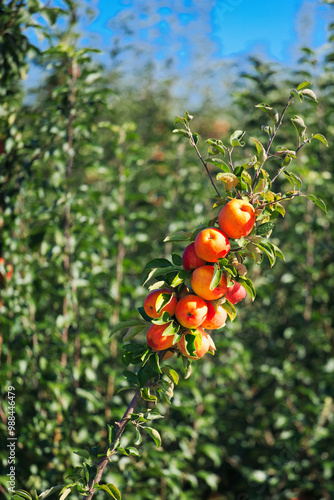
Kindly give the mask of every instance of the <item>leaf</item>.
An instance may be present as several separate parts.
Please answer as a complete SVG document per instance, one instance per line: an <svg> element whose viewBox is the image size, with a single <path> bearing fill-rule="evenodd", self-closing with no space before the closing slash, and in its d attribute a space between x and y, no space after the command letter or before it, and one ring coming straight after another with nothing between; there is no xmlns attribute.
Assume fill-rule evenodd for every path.
<svg viewBox="0 0 334 500"><path fill-rule="evenodd" d="M272 222L267 222L263 224L262 224L256 228L256 235L265 235L270 231L272 230L275 224Z"/></svg>
<svg viewBox="0 0 334 500"><path fill-rule="evenodd" d="M298 115L294 115L294 116L291 120L300 138L304 138L305 137L306 129L307 128L305 124L303 119L299 116Z"/></svg>
<svg viewBox="0 0 334 500"><path fill-rule="evenodd" d="M221 303L221 305L225 311L226 311L231 321L232 321L235 319L236 315L236 310L233 304L226 300L225 302Z"/></svg>
<svg viewBox="0 0 334 500"><path fill-rule="evenodd" d="M59 500L65 500L67 497L71 492L71 488L67 487L63 492L60 497Z"/></svg>
<svg viewBox="0 0 334 500"><path fill-rule="evenodd" d="M216 288L219 284L222 278L222 271L218 265L216 263L214 267L214 272L212 278L209 289L212 290Z"/></svg>
<svg viewBox="0 0 334 500"><path fill-rule="evenodd" d="M207 143L214 147L217 150L215 151L222 153L225 157L226 151L226 147L224 146L222 141L217 139L209 139L205 141Z"/></svg>
<svg viewBox="0 0 334 500"><path fill-rule="evenodd" d="M253 302L255 300L256 296L256 291L252 281L248 278L245 276L239 276L238 278L238 282L244 287L249 294Z"/></svg>
<svg viewBox="0 0 334 500"><path fill-rule="evenodd" d="M190 279L191 277L191 272L189 271L184 270L180 270L174 278L171 283L171 285L174 289L175 288L185 281L187 279L191 280Z"/></svg>
<svg viewBox="0 0 334 500"><path fill-rule="evenodd" d="M302 90L301 93L305 96L311 98L313 101L318 102L316 95L313 91L309 89L304 89L306 90Z"/></svg>
<svg viewBox="0 0 334 500"><path fill-rule="evenodd" d="M143 284L144 285L150 281L153 278L166 275L172 273L173 273L178 270L176 267L172 266L168 267L165 267L152 269L148 274Z"/></svg>
<svg viewBox="0 0 334 500"><path fill-rule="evenodd" d="M113 443L115 441L116 437L116 431L114 427L114 426L107 424L108 434L108 440L109 444Z"/></svg>
<svg viewBox="0 0 334 500"><path fill-rule="evenodd" d="M190 137L189 133L185 130L181 129L175 129L171 132L173 133L184 136L185 137L189 139Z"/></svg>
<svg viewBox="0 0 334 500"><path fill-rule="evenodd" d="M142 441L142 437L140 432L137 426L136 428L136 440L134 444L136 445L140 445Z"/></svg>
<svg viewBox="0 0 334 500"><path fill-rule="evenodd" d="M231 170L228 164L219 158L211 157L213 158L206 158L204 161L211 163L212 163L218 166L225 172L230 173Z"/></svg>
<svg viewBox="0 0 334 500"><path fill-rule="evenodd" d="M141 389L141 396L143 400L151 402L157 402L157 397L153 395L150 394L150 389L147 387Z"/></svg>
<svg viewBox="0 0 334 500"><path fill-rule="evenodd" d="M136 374L128 370L127 370L123 372L124 377L126 378L128 382L131 387L136 387L138 384L138 379ZM112 440L111 442L113 442Z"/></svg>
<svg viewBox="0 0 334 500"><path fill-rule="evenodd" d="M172 253L172 261L175 266L181 266L183 265L183 261L181 256L175 253Z"/></svg>
<svg viewBox="0 0 334 500"><path fill-rule="evenodd" d="M231 147L242 146L240 147L244 146L245 143L243 142L241 143L239 139L244 135L244 131L240 130L237 130L231 134L229 141L230 140Z"/></svg>
<svg viewBox="0 0 334 500"><path fill-rule="evenodd" d="M303 101L303 95L299 92L297 90L293 89L290 94L292 94L290 95L296 98L301 102Z"/></svg>
<svg viewBox="0 0 334 500"><path fill-rule="evenodd" d="M317 134L319 133L312 135L312 139L316 139L324 144L328 147L328 142L326 138L321 134Z"/></svg>
<svg viewBox="0 0 334 500"><path fill-rule="evenodd" d="M173 369L166 365L162 367L163 374L164 372L176 386L177 385L179 381L179 376L177 372Z"/></svg>
<svg viewBox="0 0 334 500"><path fill-rule="evenodd" d="M252 140L254 141L257 151L259 164L260 162L261 164L266 160L267 156L265 149L261 142L256 139L252 137Z"/></svg>
<svg viewBox="0 0 334 500"><path fill-rule="evenodd" d="M317 205L323 212L327 213L327 208L325 203L321 198L314 196L316 195L309 194L311 195L306 195L306 197Z"/></svg>
<svg viewBox="0 0 334 500"><path fill-rule="evenodd" d="M128 454L128 455L133 456L140 457L140 453L138 451L135 447L127 447L126 450Z"/></svg>
<svg viewBox="0 0 334 500"><path fill-rule="evenodd" d="M260 242L255 244L259 249L265 252L270 262L272 268L276 261L276 255L273 247L272 244L265 240L261 240Z"/></svg>
<svg viewBox="0 0 334 500"><path fill-rule="evenodd" d="M192 234L192 232L177 231L179 232L172 233L166 237L163 241L165 242L174 241L185 241L189 240Z"/></svg>
<svg viewBox="0 0 334 500"><path fill-rule="evenodd" d="M32 498L30 494L27 491L19 489L17 490L15 490L15 494L20 495L21 498L26 498L24 499L32 500ZM59 489L61 489L62 486L57 486L53 488L50 489L54 491L55 491L54 488ZM53 492L51 491L50 493L50 490L47 490L48 494L50 494ZM44 494L46 493L45 491ZM45 496L44 497L45 499Z"/></svg>
<svg viewBox="0 0 334 500"><path fill-rule="evenodd" d="M159 314L162 309L172 300L173 296L172 294L168 293L162 292L157 297L155 305L157 313Z"/></svg>
<svg viewBox="0 0 334 500"><path fill-rule="evenodd" d="M149 359L149 364L150 366L156 373L161 374L162 372L160 366L159 357L157 353L156 352L151 355Z"/></svg>
<svg viewBox="0 0 334 500"><path fill-rule="evenodd" d="M172 264L171 262L164 258L155 258L147 263L144 268L144 270L155 268L162 268L171 266Z"/></svg>
<svg viewBox="0 0 334 500"><path fill-rule="evenodd" d="M73 453L78 455L86 459L90 459L90 453L86 450L76 450L78 451L74 451Z"/></svg>
<svg viewBox="0 0 334 500"><path fill-rule="evenodd" d="M51 487L47 490L46 490L39 495L38 496L38 500L43 500L56 491L58 491L62 489L63 487L63 485L59 485ZM29 494L29 498L33 498L30 496ZM19 490L17 491L21 491L23 490Z"/></svg>
<svg viewBox="0 0 334 500"><path fill-rule="evenodd" d="M107 492L113 499L117 500L121 500L121 495L119 491L116 486L110 483L106 484L98 485L96 489L102 490Z"/></svg>
<svg viewBox="0 0 334 500"><path fill-rule="evenodd" d="M123 342L126 341L130 340L140 333L145 330L150 326L148 325L140 325L133 327L129 328L129 329L123 338Z"/></svg>
<svg viewBox="0 0 334 500"><path fill-rule="evenodd" d="M285 258L283 253L276 245L272 244L273 247L275 252L275 255L280 258L284 261L285 261Z"/></svg>
<svg viewBox="0 0 334 500"><path fill-rule="evenodd" d="M230 173L218 173L216 177L217 179L218 180L224 183L224 188L225 186L226 191L230 191L239 183L239 179L233 174L229 172Z"/></svg>
<svg viewBox="0 0 334 500"><path fill-rule="evenodd" d="M273 122L273 123L277 123L279 118L279 114L278 114L277 110L269 106L268 104L264 103L259 103L259 104L255 106L255 107L260 109L268 115ZM271 135L271 129L269 134L268 132L268 135Z"/></svg>
<svg viewBox="0 0 334 500"><path fill-rule="evenodd" d="M283 170L283 175L287 178L292 186L296 186L299 188L301 187L302 181L298 176L293 173L289 171L285 170L284 172Z"/></svg>
<svg viewBox="0 0 334 500"><path fill-rule="evenodd" d="M298 85L297 90L298 91L302 90L307 87L311 85L311 83L310 82L306 80L307 81L304 81Z"/></svg>
<svg viewBox="0 0 334 500"><path fill-rule="evenodd" d="M174 120L174 124L180 123L185 124L185 122L184 118L183 118L179 116L175 116Z"/></svg>
<svg viewBox="0 0 334 500"><path fill-rule="evenodd" d="M157 447L160 447L161 445L161 437L158 431L155 429L151 427L142 427L150 436L154 441Z"/></svg>
<svg viewBox="0 0 334 500"><path fill-rule="evenodd" d="M185 112L184 118L185 116L185 120L189 122L190 121L193 119L193 116L189 114L187 110Z"/></svg>

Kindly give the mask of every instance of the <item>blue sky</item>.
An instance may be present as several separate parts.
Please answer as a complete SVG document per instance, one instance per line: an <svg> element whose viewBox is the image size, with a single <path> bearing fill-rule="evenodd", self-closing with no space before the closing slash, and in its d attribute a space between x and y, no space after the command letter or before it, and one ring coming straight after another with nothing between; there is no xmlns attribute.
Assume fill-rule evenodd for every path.
<svg viewBox="0 0 334 500"><path fill-rule="evenodd" d="M204 37L210 49L208 56L220 58L234 58L247 53L259 52L273 60L292 65L298 57L297 48L305 44L310 47L317 48L323 45L326 39L326 29L331 11L329 6L315 0L280 0L276 1L260 0L127 0L95 0L88 3L97 10L96 19L89 25L85 25L85 30L91 34L96 33L94 38L106 51L110 47L113 30L111 25L116 18L133 15L138 24L138 29L131 40L143 45L145 49L161 59L176 54L171 51L177 47L178 56L185 59L190 58L195 46L203 43ZM145 7L149 4L149 17L145 18ZM176 43L177 36L180 43ZM140 23L143 27L139 28Z"/></svg>

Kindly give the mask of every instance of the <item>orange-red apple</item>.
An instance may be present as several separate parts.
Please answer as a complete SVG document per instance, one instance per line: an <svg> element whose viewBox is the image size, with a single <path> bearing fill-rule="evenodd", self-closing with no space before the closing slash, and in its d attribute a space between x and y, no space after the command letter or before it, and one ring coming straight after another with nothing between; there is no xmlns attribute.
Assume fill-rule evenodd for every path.
<svg viewBox="0 0 334 500"><path fill-rule="evenodd" d="M9 263L8 264L2 256L0 259L0 266L4 268L5 272L5 274L3 274L0 270L0 283L4 283L3 282L5 278L7 281L10 281L12 277L13 273L13 265Z"/></svg>
<svg viewBox="0 0 334 500"><path fill-rule="evenodd" d="M214 343L211 337L208 333L204 331L202 327L198 327L196 331L185 331L183 335L177 345L182 355L183 355L191 359L198 359L204 356L208 351L213 352L216 350ZM189 334L195 335L195 355L190 355L186 348L186 341L185 336Z"/></svg>
<svg viewBox="0 0 334 500"><path fill-rule="evenodd" d="M164 332L171 322L160 325L154 325L150 326L147 332L147 343L153 350L158 351L162 350L167 349L173 345L174 339L174 335L164 335Z"/></svg>
<svg viewBox="0 0 334 500"><path fill-rule="evenodd" d="M231 199L221 210L218 217L219 228L230 238L237 239L247 235L252 231L255 221L255 211L253 206L248 202L241 199Z"/></svg>
<svg viewBox="0 0 334 500"><path fill-rule="evenodd" d="M167 312L172 316L174 315L175 309L177 302L177 297L173 296L171 291L167 289L160 289L150 292L146 298L143 305L145 311L148 316L152 318L160 318L165 311ZM159 303L162 298L162 294L168 294L172 296L170 300L158 313L157 310L159 307Z"/></svg>
<svg viewBox="0 0 334 500"><path fill-rule="evenodd" d="M193 270L200 266L205 265L206 261L202 259L196 254L195 249L195 245L193 241L191 244L186 247L183 253L182 258L183 262L183 266L185 270Z"/></svg>
<svg viewBox="0 0 334 500"><path fill-rule="evenodd" d="M225 327L227 317L227 313L223 308L222 306L218 306L218 310L217 312L210 301L207 301L208 311L207 316L205 320L200 327L211 330L222 328L224 325Z"/></svg>
<svg viewBox="0 0 334 500"><path fill-rule="evenodd" d="M206 302L201 298L196 295L191 294L184 297L179 300L176 306L175 312L175 316L178 322L183 326L187 328L194 329L201 325L205 319L207 314L208 308Z"/></svg>
<svg viewBox="0 0 334 500"><path fill-rule="evenodd" d="M212 227L203 230L198 234L196 238L194 243L195 247L195 252L199 257L207 262L217 262L220 258L224 258L230 250L230 244L228 238L224 232L217 228Z"/></svg>
<svg viewBox="0 0 334 500"><path fill-rule="evenodd" d="M227 283L225 275L223 274L219 283L213 290L210 290L210 286L214 272L214 266L206 265L207 266L202 266L194 270L191 279L191 286L196 295L206 300L215 300L220 298L226 293L227 287Z"/></svg>
<svg viewBox="0 0 334 500"><path fill-rule="evenodd" d="M245 298L247 294L246 289L239 283L235 282L233 286L228 288L227 289L226 295L226 299L234 305L235 304L236 304Z"/></svg>

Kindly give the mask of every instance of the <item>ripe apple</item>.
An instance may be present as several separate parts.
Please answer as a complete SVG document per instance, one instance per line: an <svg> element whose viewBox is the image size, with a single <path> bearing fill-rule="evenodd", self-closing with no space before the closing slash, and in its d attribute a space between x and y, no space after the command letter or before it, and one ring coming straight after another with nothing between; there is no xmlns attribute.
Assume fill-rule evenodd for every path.
<svg viewBox="0 0 334 500"><path fill-rule="evenodd" d="M175 309L177 302L177 297L173 296L171 291L167 289L160 289L150 292L146 298L143 305L145 311L148 316L152 318L160 318L165 311L169 313L172 317L174 315ZM171 295L170 301L157 313L157 307L159 310L159 303L162 298L162 294L167 294Z"/></svg>
<svg viewBox="0 0 334 500"><path fill-rule="evenodd" d="M194 242L196 254L202 259L207 262L217 262L220 258L224 258L230 250L230 244L228 238L224 232L217 228L212 227L203 230L198 234Z"/></svg>
<svg viewBox="0 0 334 500"><path fill-rule="evenodd" d="M198 327L196 331L185 331L183 335L177 345L182 355L191 359L198 359L204 356L208 351L213 352L216 350L214 343L211 337L208 333L204 331L202 327ZM185 336L189 334L195 335L195 355L190 355L186 348L186 341Z"/></svg>
<svg viewBox="0 0 334 500"><path fill-rule="evenodd" d="M218 306L218 310L217 312L210 301L205 301L207 302L208 310L207 316L205 320L202 324L201 326L202 328L212 330L221 328L226 325L227 313L223 308L222 306Z"/></svg>
<svg viewBox="0 0 334 500"><path fill-rule="evenodd" d="M184 297L179 300L176 306L175 312L175 316L178 322L183 326L187 328L194 329L201 325L205 319L207 314L208 308L206 302L201 298L196 295L191 294Z"/></svg>
<svg viewBox="0 0 334 500"><path fill-rule="evenodd" d="M3 283L4 279L5 279L8 281L10 281L13 275L13 265L9 263L8 264L2 256L0 259L0 267L3 267L5 271L5 274L3 274L0 270L0 284Z"/></svg>
<svg viewBox="0 0 334 500"><path fill-rule="evenodd" d="M221 278L220 282L217 287L210 291L210 286L214 272L214 266L210 265L205 265L207 266L202 266L194 270L191 279L191 286L196 295L206 300L214 300L222 297L226 293L227 287L227 282L224 273Z"/></svg>
<svg viewBox="0 0 334 500"><path fill-rule="evenodd" d="M248 202L241 199L231 199L221 210L218 216L218 221L220 229L230 238L237 239L247 235L252 231L255 221L255 211L253 206Z"/></svg>
<svg viewBox="0 0 334 500"><path fill-rule="evenodd" d="M185 270L193 270L200 266L205 265L206 261L202 259L196 254L195 249L195 245L193 241L191 244L186 247L183 253L182 258L183 262L183 266Z"/></svg>
<svg viewBox="0 0 334 500"><path fill-rule="evenodd" d="M156 325L154 324L150 326L147 332L147 343L153 350L158 351L170 348L173 344L174 340L174 335L164 335L164 332L171 322L160 325Z"/></svg>
<svg viewBox="0 0 334 500"><path fill-rule="evenodd" d="M234 281L234 285L231 287L227 288L226 297L226 299L234 305L242 300L246 297L247 293L246 289L239 283L235 282Z"/></svg>

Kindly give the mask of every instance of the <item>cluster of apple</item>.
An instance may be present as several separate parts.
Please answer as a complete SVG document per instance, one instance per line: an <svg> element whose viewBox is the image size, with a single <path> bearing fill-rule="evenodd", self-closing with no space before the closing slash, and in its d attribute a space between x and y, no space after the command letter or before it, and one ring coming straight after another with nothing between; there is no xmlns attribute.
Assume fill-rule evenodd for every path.
<svg viewBox="0 0 334 500"><path fill-rule="evenodd" d="M182 257L183 269L191 271L190 288L184 285L178 293L173 288L165 288L151 291L144 301L144 309L147 315L154 320L161 318L165 312L169 314L170 321L159 324L159 320L150 326L147 332L147 343L155 351L167 350L164 359L173 355L177 350L186 357L192 359L200 359L206 352L215 352L215 345L210 335L206 330L216 330L226 325L227 313L220 303L226 300L234 305L246 297L246 290L240 283L232 281L222 272L219 282L213 288L212 281L215 270L215 263L224 258L231 250L229 239L238 239L249 234L253 229L256 217L254 208L249 202L242 199L231 199L221 210L218 216L218 227L211 227L201 230L195 240L185 248ZM175 320L179 326L178 335L170 327Z"/></svg>

